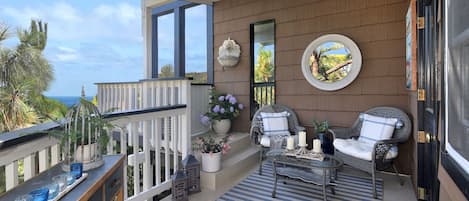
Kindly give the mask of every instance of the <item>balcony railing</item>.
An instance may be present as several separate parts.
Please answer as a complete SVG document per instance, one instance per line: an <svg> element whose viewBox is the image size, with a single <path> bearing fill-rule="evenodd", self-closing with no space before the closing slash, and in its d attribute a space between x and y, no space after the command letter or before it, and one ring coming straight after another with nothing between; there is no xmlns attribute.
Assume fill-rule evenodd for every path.
<svg viewBox="0 0 469 201"><path fill-rule="evenodd" d="M147 200L171 187L170 176L178 166L179 161L191 152L191 136L193 123L195 115L198 123L198 114L193 115L194 107L192 103L207 104L208 100L202 98L208 98L208 85L191 85L190 80L168 80L164 81L146 80L138 83L114 83L98 84L98 105L101 111L105 111L118 105L117 110L102 115L117 127L109 136L111 140L106 148L108 154L120 153L128 156L124 176L125 182L133 185L125 185L124 198L131 200ZM6 191L16 186L23 176L18 174L18 163L23 163L24 171L24 181L56 164L61 160L59 141L47 135L46 131L52 129L60 129L58 124L51 123L38 126L34 129L25 129L5 134L1 134L3 141L0 141L0 172L4 166ZM193 99L197 95L201 100ZM202 110L200 104L197 109ZM117 99L123 102L115 101Z"/></svg>

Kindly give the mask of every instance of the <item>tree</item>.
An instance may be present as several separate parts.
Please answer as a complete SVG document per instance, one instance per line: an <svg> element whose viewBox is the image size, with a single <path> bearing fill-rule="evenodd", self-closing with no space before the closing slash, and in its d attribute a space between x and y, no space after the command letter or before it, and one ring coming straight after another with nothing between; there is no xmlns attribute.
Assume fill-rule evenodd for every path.
<svg viewBox="0 0 469 201"><path fill-rule="evenodd" d="M261 46L258 51L258 54L254 68L255 72L255 81L258 82L266 82L273 81L274 64L272 62L272 51L264 49L264 46Z"/></svg>
<svg viewBox="0 0 469 201"><path fill-rule="evenodd" d="M345 46L339 43L326 43L320 46L315 50L311 56L309 61L312 74L316 79L327 82L334 82L342 79L347 75L350 70L350 66L352 62L351 54Z"/></svg>
<svg viewBox="0 0 469 201"><path fill-rule="evenodd" d="M64 107L54 107L60 104L41 95L49 86L53 78L53 71L51 66L42 53L46 46L47 36L47 24L40 21L31 20L30 30L19 30L17 34L20 42L15 48L4 48L0 45L0 132L13 130L27 126L31 124L38 123L52 117L60 114ZM4 26L0 26L0 43L9 37L8 27Z"/></svg>
<svg viewBox="0 0 469 201"><path fill-rule="evenodd" d="M174 77L175 75L174 71L174 67L170 64L166 64L161 67L161 72L159 76L161 78L165 78Z"/></svg>

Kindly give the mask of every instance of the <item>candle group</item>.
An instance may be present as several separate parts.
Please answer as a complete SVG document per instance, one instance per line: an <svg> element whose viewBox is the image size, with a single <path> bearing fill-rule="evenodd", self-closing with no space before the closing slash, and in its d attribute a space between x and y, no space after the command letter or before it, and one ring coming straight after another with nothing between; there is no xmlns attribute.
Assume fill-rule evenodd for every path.
<svg viewBox="0 0 469 201"><path fill-rule="evenodd" d="M294 138L293 136L289 136L287 140L287 147L285 147L289 150L293 150L294 148Z"/></svg>
<svg viewBox="0 0 469 201"><path fill-rule="evenodd" d="M299 134L299 146L304 147L306 147L307 146L306 141L306 132L304 131L300 131Z"/></svg>
<svg viewBox="0 0 469 201"><path fill-rule="evenodd" d="M321 147L321 143L319 139L314 139L313 142L313 152L317 153L321 153L322 151Z"/></svg>

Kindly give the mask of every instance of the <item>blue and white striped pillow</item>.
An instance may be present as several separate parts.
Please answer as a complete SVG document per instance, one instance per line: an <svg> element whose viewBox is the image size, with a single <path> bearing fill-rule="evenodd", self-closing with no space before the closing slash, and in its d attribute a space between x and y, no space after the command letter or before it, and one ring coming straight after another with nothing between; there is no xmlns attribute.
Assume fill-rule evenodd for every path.
<svg viewBox="0 0 469 201"><path fill-rule="evenodd" d="M287 119L290 114L288 112L284 111L285 112L275 113L269 113L261 112L260 115L261 116L263 125L264 135L270 136L275 135L289 135L288 120L289 119Z"/></svg>
<svg viewBox="0 0 469 201"><path fill-rule="evenodd" d="M398 122L398 119L394 118L387 118L365 114L363 116L363 121L359 139L357 140L373 144L375 144L377 141L391 139L392 136L397 122Z"/></svg>

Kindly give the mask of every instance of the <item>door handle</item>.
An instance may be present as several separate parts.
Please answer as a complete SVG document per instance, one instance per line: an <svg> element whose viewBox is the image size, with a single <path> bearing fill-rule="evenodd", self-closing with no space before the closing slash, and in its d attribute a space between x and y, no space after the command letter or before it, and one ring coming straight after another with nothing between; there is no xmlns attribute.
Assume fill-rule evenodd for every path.
<svg viewBox="0 0 469 201"><path fill-rule="evenodd" d="M430 143L432 141L436 141L436 137L437 136L433 135L432 134L427 132L425 136L426 140L426 143Z"/></svg>

